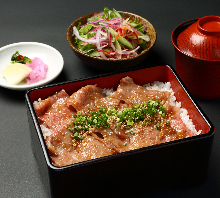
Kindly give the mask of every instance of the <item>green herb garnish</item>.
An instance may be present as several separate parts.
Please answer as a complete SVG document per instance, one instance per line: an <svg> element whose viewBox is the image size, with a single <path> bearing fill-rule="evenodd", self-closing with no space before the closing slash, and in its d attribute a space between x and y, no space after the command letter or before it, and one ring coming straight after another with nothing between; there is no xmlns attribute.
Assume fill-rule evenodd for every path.
<svg viewBox="0 0 220 198"><path fill-rule="evenodd" d="M77 139L83 139L81 135L77 132L74 133L74 138Z"/></svg>
<svg viewBox="0 0 220 198"><path fill-rule="evenodd" d="M131 130L128 132L132 135L136 134L135 133L135 132Z"/></svg>
<svg viewBox="0 0 220 198"><path fill-rule="evenodd" d="M129 129L135 125L135 123L139 123L143 126L152 124L152 117L158 112L161 117L165 117L165 107L162 106L158 100L150 100L147 102L143 102L140 106L139 104L135 104L132 108L124 108L122 111L114 109L107 109L103 107L96 111L88 108L87 115L85 115L80 111L78 111L76 115L72 116L76 119L69 125L69 130L73 132L75 140L76 139L82 139L82 136L79 134L82 134L87 131L91 128L93 127L98 129L99 128L106 128L110 127L110 122L109 124L108 120L116 121L115 130L118 130L120 126L126 129ZM161 128L160 123L159 121L156 125L156 129L158 130ZM129 132L133 135L134 131L130 130Z"/></svg>
<svg viewBox="0 0 220 198"><path fill-rule="evenodd" d="M156 129L158 130L162 127L161 126L159 121L156 125Z"/></svg>
<svg viewBox="0 0 220 198"><path fill-rule="evenodd" d="M12 55L11 59L11 63L22 63L23 64L30 63L33 61L31 59L25 56L21 55L20 55L19 51L16 51L15 54Z"/></svg>
<svg viewBox="0 0 220 198"><path fill-rule="evenodd" d="M170 122L168 120L166 123L167 126L170 126Z"/></svg>

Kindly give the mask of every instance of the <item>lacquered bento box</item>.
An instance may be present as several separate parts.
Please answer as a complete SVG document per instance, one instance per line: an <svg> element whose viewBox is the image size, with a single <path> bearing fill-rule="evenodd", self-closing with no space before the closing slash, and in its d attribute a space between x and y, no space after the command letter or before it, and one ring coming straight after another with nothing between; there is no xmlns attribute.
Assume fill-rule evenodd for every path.
<svg viewBox="0 0 220 198"><path fill-rule="evenodd" d="M141 69L132 69L125 71L105 74L93 77L60 83L37 88L27 91L25 96L26 100L32 146L41 175L43 184L47 192L49 197L85 197L89 196L96 197L123 197L137 193L146 192L152 189L157 189L170 186L183 187L189 187L203 184L206 180L207 171L211 152L214 135L214 127L210 121L201 109L193 99L172 67L168 65L162 65L160 66L151 66ZM175 94L177 101L181 101L182 107L187 109L190 117L193 121L197 130L203 130L203 134L192 137L143 148L112 155L82 162L63 167L57 167L52 164L50 158L33 106L33 102L39 98L44 99L58 91L64 88L69 95L86 85L91 84L95 84L102 88L116 88L121 78L127 76L133 78L134 82L140 85L156 81L166 82L169 81Z"/></svg>

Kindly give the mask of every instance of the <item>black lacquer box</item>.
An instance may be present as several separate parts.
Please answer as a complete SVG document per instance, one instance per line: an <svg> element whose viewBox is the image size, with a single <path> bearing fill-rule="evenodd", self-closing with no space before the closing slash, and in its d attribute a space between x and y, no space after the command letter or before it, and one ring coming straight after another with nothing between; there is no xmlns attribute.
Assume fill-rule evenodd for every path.
<svg viewBox="0 0 220 198"><path fill-rule="evenodd" d="M169 186L182 188L201 185L206 181L207 173L214 135L214 127L203 111L193 99L180 79L173 68L168 65L163 65L159 66L152 66L142 69L132 69L125 71L105 74L93 77L40 87L33 89L27 91L25 96L26 100L32 147L39 169L44 187L47 192L49 197L58 198L65 197L85 197L89 196L94 197L123 197L146 192L152 189L158 189ZM45 99L64 88L69 95L88 84L95 84L102 88L116 88L121 78L130 76L136 84L142 85L148 83L156 81L166 82L169 81L177 99L182 105L182 107L187 109L190 117L193 121L197 130L202 130L203 134L196 136L152 146L121 153L78 163L63 167L57 167L52 164L32 103L40 98Z"/></svg>

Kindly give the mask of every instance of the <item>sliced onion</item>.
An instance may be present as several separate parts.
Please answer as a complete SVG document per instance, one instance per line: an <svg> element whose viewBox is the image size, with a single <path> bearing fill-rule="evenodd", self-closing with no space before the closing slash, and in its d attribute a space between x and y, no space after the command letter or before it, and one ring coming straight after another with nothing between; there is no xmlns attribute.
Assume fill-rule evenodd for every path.
<svg viewBox="0 0 220 198"><path fill-rule="evenodd" d="M140 47L140 46L136 47L135 49L131 50L124 50L120 51L116 49L116 52L119 54L131 54L137 51Z"/></svg>
<svg viewBox="0 0 220 198"><path fill-rule="evenodd" d="M75 35L78 39L87 43L97 44L95 43L97 42L96 39L92 38L86 39L80 36L79 33L79 32L75 26L73 28L73 37ZM103 41L107 40L107 38L103 38L105 37L101 38L101 41Z"/></svg>
<svg viewBox="0 0 220 198"><path fill-rule="evenodd" d="M138 36L138 38L142 38L141 39L146 41L149 42L150 40L149 36Z"/></svg>
<svg viewBox="0 0 220 198"><path fill-rule="evenodd" d="M77 28L76 27L75 25L73 28L73 37L75 35L77 38L85 42L86 42L87 39L84 38L80 36Z"/></svg>
<svg viewBox="0 0 220 198"><path fill-rule="evenodd" d="M101 39L101 33L99 28L96 33L96 45L98 50L102 50L100 41ZM101 57L101 58L106 59L108 58L104 55L104 53L103 52L99 52L99 53Z"/></svg>
<svg viewBox="0 0 220 198"><path fill-rule="evenodd" d="M115 50L116 52L116 49L113 43L112 42L111 36L109 32L108 31L107 35L111 46L114 52Z"/></svg>

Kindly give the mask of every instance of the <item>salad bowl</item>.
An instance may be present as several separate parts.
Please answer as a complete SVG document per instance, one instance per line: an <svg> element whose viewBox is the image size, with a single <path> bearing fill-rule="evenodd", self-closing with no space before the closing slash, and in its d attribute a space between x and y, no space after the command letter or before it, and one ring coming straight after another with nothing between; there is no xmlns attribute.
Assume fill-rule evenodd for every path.
<svg viewBox="0 0 220 198"><path fill-rule="evenodd" d="M139 52L137 56L131 58L111 59L107 58L107 59L102 58L88 55L82 52L77 48L77 44L75 40L75 36L73 36L73 27L77 27L80 22L82 25L87 23L87 20L95 15L98 15L102 13L101 11L99 12L91 13L81 17L74 21L69 27L66 35L67 41L76 56L89 66L96 69L109 72L112 71L116 71L131 68L138 64L146 58L154 45L156 41L156 32L153 26L149 21L138 15L127 12L121 11L117 11L123 14L123 18L126 19L128 18L133 21L135 20L139 23L137 24L142 24L146 25L147 29L147 36L148 34L150 40L148 43L148 47L145 49Z"/></svg>

